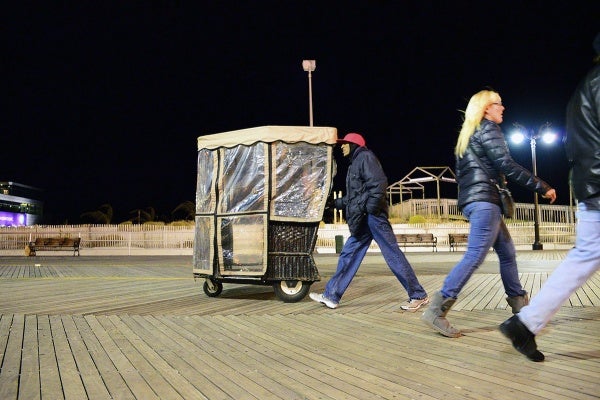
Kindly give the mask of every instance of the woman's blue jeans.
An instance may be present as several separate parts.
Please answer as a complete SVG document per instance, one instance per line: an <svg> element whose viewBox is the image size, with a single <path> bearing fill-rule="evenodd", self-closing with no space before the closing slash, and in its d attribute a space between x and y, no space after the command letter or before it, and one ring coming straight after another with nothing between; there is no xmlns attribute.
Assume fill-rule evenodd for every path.
<svg viewBox="0 0 600 400"><path fill-rule="evenodd" d="M478 267L483 263L491 246L499 257L501 278L506 294L511 297L527 294L520 283L516 259L516 250L509 232L501 216L501 210L499 206L488 202L473 202L465 206L462 211L464 215L470 222L470 229L466 253L463 257L447 276L441 291L443 297L456 299L464 286Z"/></svg>
<svg viewBox="0 0 600 400"><path fill-rule="evenodd" d="M324 292L324 296L335 302L339 302L356 273L373 239L376 241L387 264L407 292L410 299L419 299L427 297L427 293L420 284L410 264L399 247L392 228L386 216L382 215L377 216L368 214L358 232L348 238L341 251L336 271L327 284Z"/></svg>

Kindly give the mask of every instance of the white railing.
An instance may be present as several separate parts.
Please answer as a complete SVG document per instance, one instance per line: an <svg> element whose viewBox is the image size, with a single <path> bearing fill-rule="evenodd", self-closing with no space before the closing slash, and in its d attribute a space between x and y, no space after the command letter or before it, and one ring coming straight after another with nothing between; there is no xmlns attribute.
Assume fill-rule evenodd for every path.
<svg viewBox="0 0 600 400"><path fill-rule="evenodd" d="M37 226L0 228L0 250L8 250L23 249L27 243L39 237L81 237L81 249L123 248L130 249L192 249L194 237L194 226L135 225L129 224L121 225L69 225Z"/></svg>
<svg viewBox="0 0 600 400"><path fill-rule="evenodd" d="M411 199L402 203L396 203L390 207L390 219L408 220L411 216L420 215L428 219L436 218L442 220L449 220L464 219L458 208L456 199L415 199ZM575 223L575 212L574 208L566 205L561 205L539 204L541 222ZM534 221L534 205L530 203L516 203L515 216L512 221Z"/></svg>
<svg viewBox="0 0 600 400"><path fill-rule="evenodd" d="M393 224L392 226L395 233L400 234L423 233L432 233L437 239L437 246L439 250L449 250L449 234L469 233L469 224L465 222L447 222L449 223L401 224ZM561 248L568 248L573 246L575 239L575 228L574 224L553 223L544 223L540 225L540 241L546 249ZM342 235L344 242L350 235L347 226L343 225L326 225L319 228L316 248L321 248L326 249L335 248L335 236ZM534 242L534 228L532 222L508 222L507 226L516 246L527 248ZM373 242L370 248L377 249L377 245Z"/></svg>
<svg viewBox="0 0 600 400"><path fill-rule="evenodd" d="M22 251L28 243L38 237L81 237L82 254L86 254L86 249L99 251L119 249L121 254L145 254L152 250L176 250L182 253L191 254L194 240L194 227L185 226L127 225L71 225L39 226L0 228L0 250ZM394 233L433 233L438 240L438 249L443 250L449 248L448 233L468 233L469 227L468 222L455 222L412 224L393 224ZM543 222L540 226L540 240L546 249L571 247L575 242L575 225L571 223ZM344 241L350 236L347 224L322 224L318 232L316 248L329 251L335 250L336 236L342 236ZM533 222L525 221L508 222L507 226L517 246L531 245L534 241L534 231ZM373 241L371 248L377 250L377 246Z"/></svg>

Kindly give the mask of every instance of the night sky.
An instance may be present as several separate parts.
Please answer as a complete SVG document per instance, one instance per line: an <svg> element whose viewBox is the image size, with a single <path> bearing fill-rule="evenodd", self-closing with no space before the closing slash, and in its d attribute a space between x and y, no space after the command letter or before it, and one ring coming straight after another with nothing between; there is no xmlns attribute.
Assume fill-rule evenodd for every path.
<svg viewBox="0 0 600 400"><path fill-rule="evenodd" d="M592 65L592 40L600 28L600 1L549 2L545 1L261 1L200 1L143 2L139 1L14 2L3 10L3 103L0 181L11 181L42 188L47 223L81 223L80 215L108 203L115 209L114 223L130 218L132 210L150 207L166 217L181 203L195 200L196 170L196 142L197 136L266 125L309 125L308 76L301 67L302 59L316 59L317 67L312 77L314 125L336 127L340 136L351 131L362 133L380 160L392 184L418 166L454 166L453 150L462 113L471 94L489 86L499 92L506 107L502 128L507 132L516 121L535 129L547 120L564 133L565 106L578 81ZM538 144L538 174L557 189L560 204L568 204L567 165L562 144L548 148ZM531 170L531 153L529 146L511 147L514 159ZM518 201L532 201L532 195L510 185ZM343 176L336 177L336 189L342 188Z"/></svg>

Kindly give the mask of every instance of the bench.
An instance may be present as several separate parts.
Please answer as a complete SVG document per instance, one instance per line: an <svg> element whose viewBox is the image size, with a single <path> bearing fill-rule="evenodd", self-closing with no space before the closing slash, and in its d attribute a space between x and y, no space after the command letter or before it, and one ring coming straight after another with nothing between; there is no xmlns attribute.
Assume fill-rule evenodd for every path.
<svg viewBox="0 0 600 400"><path fill-rule="evenodd" d="M468 234L462 234L450 233L452 234L448 234L449 245L450 247L450 251L456 251L459 244L467 244L468 240Z"/></svg>
<svg viewBox="0 0 600 400"><path fill-rule="evenodd" d="M30 256L36 256L37 251L57 251L62 250L69 251L73 251L73 256L78 255L79 257L79 253L81 238L69 238L66 237L62 238L37 238L33 241L29 242L28 247L28 251L26 248L26 254Z"/></svg>
<svg viewBox="0 0 600 400"><path fill-rule="evenodd" d="M406 246L423 246L432 247L432 251L437 251L437 238L431 233L420 233L418 234L395 234L397 242L399 246L403 246L406 251Z"/></svg>

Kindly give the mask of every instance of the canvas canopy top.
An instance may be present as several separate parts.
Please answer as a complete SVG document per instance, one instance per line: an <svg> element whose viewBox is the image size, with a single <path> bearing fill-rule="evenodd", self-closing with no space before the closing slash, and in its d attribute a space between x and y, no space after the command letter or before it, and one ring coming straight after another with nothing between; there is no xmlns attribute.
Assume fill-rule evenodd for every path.
<svg viewBox="0 0 600 400"><path fill-rule="evenodd" d="M288 143L304 142L314 144L319 144L323 143L335 146L337 138L337 129L332 127L281 126L262 126L214 134L199 136L197 140L198 150L203 149L213 150L220 147L234 147L240 145L251 145L258 142L273 143L271 142L282 141Z"/></svg>

